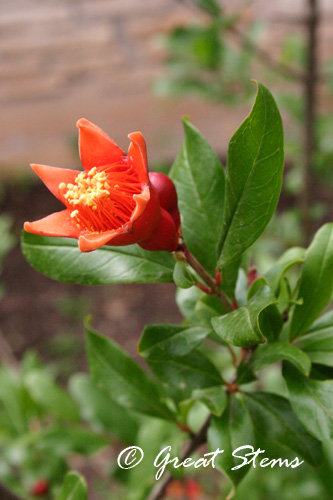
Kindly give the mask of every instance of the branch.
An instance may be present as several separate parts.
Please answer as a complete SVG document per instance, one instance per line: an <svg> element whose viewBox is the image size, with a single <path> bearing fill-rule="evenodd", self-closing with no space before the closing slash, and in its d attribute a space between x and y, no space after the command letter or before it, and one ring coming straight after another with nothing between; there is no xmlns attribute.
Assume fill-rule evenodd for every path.
<svg viewBox="0 0 333 500"><path fill-rule="evenodd" d="M317 0L308 0L309 15L307 27L307 58L306 77L304 83L305 115L304 142L304 185L301 197L302 220L303 224L305 243L308 244L311 237L311 219L310 212L312 199L311 195L313 187L312 173L316 148L315 126L316 118L317 89L318 79L318 59L317 55L319 14Z"/></svg>
<svg viewBox="0 0 333 500"><path fill-rule="evenodd" d="M183 253L186 261L198 274L208 286L213 294L217 296L224 308L228 311L233 311L234 309L232 303L217 283L203 267L188 249L184 243L180 245L180 249Z"/></svg>
<svg viewBox="0 0 333 500"><path fill-rule="evenodd" d="M287 64L279 62L272 58L271 54L257 45L248 38L239 30L234 26L228 28L229 33L235 36L241 44L244 49L254 52L258 59L267 67L283 75L288 78L292 79L299 82L304 82L304 77L303 72Z"/></svg>
<svg viewBox="0 0 333 500"><path fill-rule="evenodd" d="M211 416L209 416L204 424L197 434L195 434L185 447L179 461L183 462L187 458L191 456L193 452L206 442L207 438L207 431L209 427L210 423ZM145 500L157 500L162 499L164 495L167 487L169 483L173 480L173 476L168 472L168 473L164 475L163 479L158 482L149 495Z"/></svg>

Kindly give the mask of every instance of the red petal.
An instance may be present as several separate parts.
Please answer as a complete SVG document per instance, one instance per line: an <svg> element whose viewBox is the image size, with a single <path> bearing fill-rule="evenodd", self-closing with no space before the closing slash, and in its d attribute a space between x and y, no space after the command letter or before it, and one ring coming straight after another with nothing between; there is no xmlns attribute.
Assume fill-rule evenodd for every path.
<svg viewBox="0 0 333 500"><path fill-rule="evenodd" d="M137 242L141 247L147 250L154 251L165 251L172 252L176 250L178 246L178 236L175 224L173 219L171 215L165 210L161 207L161 218L159 224L146 240Z"/></svg>
<svg viewBox="0 0 333 500"><path fill-rule="evenodd" d="M140 132L134 132L128 135L128 136L131 141L128 152L128 157L131 157L133 162L134 167L140 178L141 182L148 183L148 166L146 146L145 140Z"/></svg>
<svg viewBox="0 0 333 500"><path fill-rule="evenodd" d="M88 252L93 251L107 244L111 240L118 234L124 230L114 230L106 231L102 233L94 233L82 234L79 238L79 248L81 252Z"/></svg>
<svg viewBox="0 0 333 500"><path fill-rule="evenodd" d="M61 201L63 201L61 190L59 190L59 185L62 181L66 184L70 183L74 183L75 179L79 173L79 171L70 169L66 169L48 166L44 165L32 164L30 166L34 171L41 179L51 192Z"/></svg>
<svg viewBox="0 0 333 500"><path fill-rule="evenodd" d="M123 150L101 129L87 120L83 118L77 121L77 126L79 129L79 149L81 161L84 169L89 170L95 166L97 167L111 164L120 160L125 154Z"/></svg>
<svg viewBox="0 0 333 500"><path fill-rule="evenodd" d="M34 222L25 222L24 229L28 232L39 235L46 236L65 237L78 238L81 230L75 226L70 216L70 213L67 209L62 211L54 213L44 218Z"/></svg>

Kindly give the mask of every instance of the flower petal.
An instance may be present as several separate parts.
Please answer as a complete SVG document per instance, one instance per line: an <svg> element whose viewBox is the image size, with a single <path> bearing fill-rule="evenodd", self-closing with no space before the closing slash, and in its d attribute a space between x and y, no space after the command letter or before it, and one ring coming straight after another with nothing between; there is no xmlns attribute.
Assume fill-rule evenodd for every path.
<svg viewBox="0 0 333 500"><path fill-rule="evenodd" d="M81 252L88 252L93 251L105 245L116 236L119 232L123 232L123 230L115 229L117 230L112 230L101 233L89 233L80 235L79 240L79 248Z"/></svg>
<svg viewBox="0 0 333 500"><path fill-rule="evenodd" d="M86 119L82 118L77 123L80 132L79 135L79 149L81 161L84 169L89 170L94 167L104 166L118 161L126 155L123 150L101 129Z"/></svg>
<svg viewBox="0 0 333 500"><path fill-rule="evenodd" d="M24 229L28 232L39 235L44 236L67 237L74 238L78 238L80 234L81 230L75 226L70 216L70 213L67 209L62 211L54 213L44 218L34 222L25 222Z"/></svg>
<svg viewBox="0 0 333 500"><path fill-rule="evenodd" d="M178 236L176 227L173 219L171 215L165 210L161 207L161 216L160 221L155 230L151 233L147 239L138 242L139 246L147 250L152 251L165 251L172 252L176 250L178 246Z"/></svg>
<svg viewBox="0 0 333 500"><path fill-rule="evenodd" d="M141 132L134 132L127 135L131 141L128 152L128 157L132 158L133 164L135 165L135 169L139 176L141 182L148 183L148 164L147 157L146 144Z"/></svg>
<svg viewBox="0 0 333 500"><path fill-rule="evenodd" d="M34 171L41 179L51 192L55 196L61 201L63 202L62 192L59 188L59 184L63 182L66 184L73 183L79 173L80 172L76 170L60 168L43 165L35 164L30 164L31 167Z"/></svg>

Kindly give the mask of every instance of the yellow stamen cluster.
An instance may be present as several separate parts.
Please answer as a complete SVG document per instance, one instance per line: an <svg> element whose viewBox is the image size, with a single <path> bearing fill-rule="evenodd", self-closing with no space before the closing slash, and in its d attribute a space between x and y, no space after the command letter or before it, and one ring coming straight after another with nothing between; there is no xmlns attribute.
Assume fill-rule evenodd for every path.
<svg viewBox="0 0 333 500"><path fill-rule="evenodd" d="M100 232L121 227L128 222L135 207L135 202L132 195L141 192L141 183L134 169L124 162L120 164L114 164L103 167L94 167L87 172L80 172L71 183L60 182L59 187L64 202L70 211L70 215L78 228L91 232Z"/></svg>
<svg viewBox="0 0 333 500"><path fill-rule="evenodd" d="M91 208L93 210L97 210L96 200L110 196L110 186L106 180L107 177L105 172L96 172L96 167L93 167L88 173L82 172L75 178L75 184L70 183L66 185L65 183L60 183L59 187L61 190L68 189L64 196L68 203L74 207L77 205L84 205ZM74 217L79 213L76 209L70 216Z"/></svg>

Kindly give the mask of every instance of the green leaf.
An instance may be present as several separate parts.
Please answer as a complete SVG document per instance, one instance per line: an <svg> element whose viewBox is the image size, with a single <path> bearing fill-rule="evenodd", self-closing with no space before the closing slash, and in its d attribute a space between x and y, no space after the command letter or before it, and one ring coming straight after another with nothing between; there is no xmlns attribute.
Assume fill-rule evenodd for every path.
<svg viewBox="0 0 333 500"><path fill-rule="evenodd" d="M312 362L324 365L333 367L333 323L326 328L320 328L317 330L312 331L312 333L307 333L302 337L298 338L294 345L306 352Z"/></svg>
<svg viewBox="0 0 333 500"><path fill-rule="evenodd" d="M194 285L194 281L193 278L189 272L187 268L187 264L183 261L182 261L177 260L175 265L173 273L173 279L176 285L181 288L186 289L190 288Z"/></svg>
<svg viewBox="0 0 333 500"><path fill-rule="evenodd" d="M305 261L302 270L299 287L298 298L303 299L303 304L294 307L290 328L290 338L293 339L299 336L305 332L319 315L331 299L333 288L333 223L327 223L316 234L312 242L305 255Z"/></svg>
<svg viewBox="0 0 333 500"><path fill-rule="evenodd" d="M53 453L61 457L67 456L72 453L76 453L87 456L93 454L101 448L109 445L109 439L99 435L89 430L77 427L71 428L60 426L56 426L42 432L37 446L44 451Z"/></svg>
<svg viewBox="0 0 333 500"><path fill-rule="evenodd" d="M193 351L184 357L182 357L173 359L167 362L149 362L150 367L156 376L164 382L181 390L188 391L195 389L201 389L219 385L224 382L216 368L208 358L198 351Z"/></svg>
<svg viewBox="0 0 333 500"><path fill-rule="evenodd" d="M192 324L196 324L200 323L199 319L196 314L195 310L195 306L198 300L205 295L200 289L195 286L188 289L184 289L178 288L176 292L176 302L179 309L184 318Z"/></svg>
<svg viewBox="0 0 333 500"><path fill-rule="evenodd" d="M265 339L261 327L259 319L261 314L267 307L276 302L276 299L268 287L262 287L252 298L249 302L246 307L242 307L221 317L216 317L212 319L212 325L217 334L226 342L241 347L249 347L259 343L263 343Z"/></svg>
<svg viewBox="0 0 333 500"><path fill-rule="evenodd" d="M37 369L25 375L24 382L33 400L54 415L61 419L75 421L79 421L79 412L77 406L69 395L57 384L50 377L45 370L40 369L40 370Z"/></svg>
<svg viewBox="0 0 333 500"><path fill-rule="evenodd" d="M185 139L180 152L171 169L170 176L176 185L179 202L179 207L182 218L182 228L185 242L189 249L206 269L212 274L215 270L217 245L221 234L223 211L224 185L224 170L216 154L196 128L185 119L184 121Z"/></svg>
<svg viewBox="0 0 333 500"><path fill-rule="evenodd" d="M82 418L89 422L93 427L109 433L117 439L124 443L132 444L135 440L138 428L138 420L135 415L131 413L128 409L121 406L94 385L87 375L83 374L75 374L70 380L69 385L71 393L79 405Z"/></svg>
<svg viewBox="0 0 333 500"><path fill-rule="evenodd" d="M235 290L239 272L241 262L241 258L240 258L224 266L222 276L222 282L221 287L229 297L235 297Z"/></svg>
<svg viewBox="0 0 333 500"><path fill-rule="evenodd" d="M169 410L162 402L159 387L132 359L128 354L123 351L115 342L98 334L87 324L85 325L87 336L87 350L91 375L95 384L105 392L120 405L131 410L164 419L175 419Z"/></svg>
<svg viewBox="0 0 333 500"><path fill-rule="evenodd" d="M224 220L220 248L220 255L218 263L220 268L240 257L243 252L259 237L267 225L275 210L281 189L284 159L283 148L283 131L281 118L277 107L271 94L262 84L258 84L257 97L252 111L233 136L229 144L226 175L225 192Z"/></svg>
<svg viewBox="0 0 333 500"><path fill-rule="evenodd" d="M227 397L225 387L221 386L217 386L204 389L198 389L193 391L191 398L194 401L199 401L206 406L211 413L216 416L221 416L225 409L227 404Z"/></svg>
<svg viewBox="0 0 333 500"><path fill-rule="evenodd" d="M294 247L287 250L278 260L265 274L266 279L268 283L276 295L278 296L280 291L280 282L284 275L290 268L299 263L302 263L304 260L305 249L298 247Z"/></svg>
<svg viewBox="0 0 333 500"><path fill-rule="evenodd" d="M68 472L65 477L64 483L60 492L56 499L57 500L87 500L87 488L86 483L83 477L79 474L75 472Z"/></svg>
<svg viewBox="0 0 333 500"><path fill-rule="evenodd" d="M318 318L313 324L307 331L306 334L319 331L319 330L328 328L332 327L333 329L333 309L332 309Z"/></svg>
<svg viewBox="0 0 333 500"><path fill-rule="evenodd" d="M231 396L227 407L223 414L220 418L213 417L208 432L208 439L209 451L213 452L218 449L225 451L221 454L218 454L214 462L216 467L226 475L231 481L233 486L233 490L228 498L231 498L235 492L236 485L240 482L249 470L249 467L243 467L233 470L232 469L242 463L232 453L240 447L246 445L251 446L255 446L255 439L252 422L242 396L241 395Z"/></svg>
<svg viewBox="0 0 333 500"><path fill-rule="evenodd" d="M256 371L282 360L286 360L292 363L301 371L306 375L309 375L311 367L311 361L307 355L295 346L289 343L279 342L275 342L275 343L259 346L255 352L250 364L252 368Z"/></svg>
<svg viewBox="0 0 333 500"><path fill-rule="evenodd" d="M258 318L260 330L261 330L265 338L271 341L273 341L277 339L282 329L283 325L283 320L276 303L273 303L262 310ZM265 293L269 294L269 290L267 281L265 277L258 277L252 284L248 292L248 299L249 301L254 297L256 293L260 294Z"/></svg>
<svg viewBox="0 0 333 500"><path fill-rule="evenodd" d="M287 447L298 454L311 465L315 466L319 464L321 457L321 447L320 443L316 438L312 437L300 423L294 414L288 400L280 396L274 394L263 392L256 392L250 393L244 392L245 401L251 416L252 421L257 433L258 440L262 434L271 440Z"/></svg>
<svg viewBox="0 0 333 500"><path fill-rule="evenodd" d="M284 362L283 369L283 375L287 384L290 396L290 403L297 417L307 429L310 433L322 441L333 439L333 380L321 381L309 379L302 374L290 364Z"/></svg>
<svg viewBox="0 0 333 500"><path fill-rule="evenodd" d="M8 432L10 430L16 434L21 435L27 432L28 428L28 421L25 409L23 403L23 393L19 378L16 374L10 371L4 366L0 366L0 406L4 413L5 426Z"/></svg>
<svg viewBox="0 0 333 500"><path fill-rule="evenodd" d="M123 247L115 247L105 246L90 253L81 253L78 248L77 241L73 239L37 236L23 231L21 241L22 253L32 267L43 274L53 279L64 282L91 285L105 285L117 283L138 283L173 282L173 270L175 262L170 252L152 252L141 249L137 244Z"/></svg>
<svg viewBox="0 0 333 500"><path fill-rule="evenodd" d="M217 417L221 416L227 406L228 400L227 394L224 386L218 385L214 387L209 387L206 389L196 389L191 393L191 398L181 402L179 408L184 409L184 413L187 414L194 404L194 403L198 401L207 407L210 412Z"/></svg>
<svg viewBox="0 0 333 500"><path fill-rule="evenodd" d="M210 295L205 295L200 299L198 300L195 306L195 311L197 316L201 322L211 329L211 322L212 318L218 315L224 315L227 311L223 307L221 303L216 296Z"/></svg>
<svg viewBox="0 0 333 500"><path fill-rule="evenodd" d="M257 380L257 378L252 369L249 363L243 361L238 365L237 370L237 377L235 381L236 384L239 385L247 384Z"/></svg>
<svg viewBox="0 0 333 500"><path fill-rule="evenodd" d="M167 361L171 359L184 356L189 353L199 345L207 337L211 330L203 327L189 327L178 325L150 325L145 328L138 344L138 350L141 356L150 361Z"/></svg>
<svg viewBox="0 0 333 500"><path fill-rule="evenodd" d="M260 276L253 281L248 291L247 297L247 301L251 300L259 290L260 290L264 287L268 287L268 284L266 279L262 276Z"/></svg>

